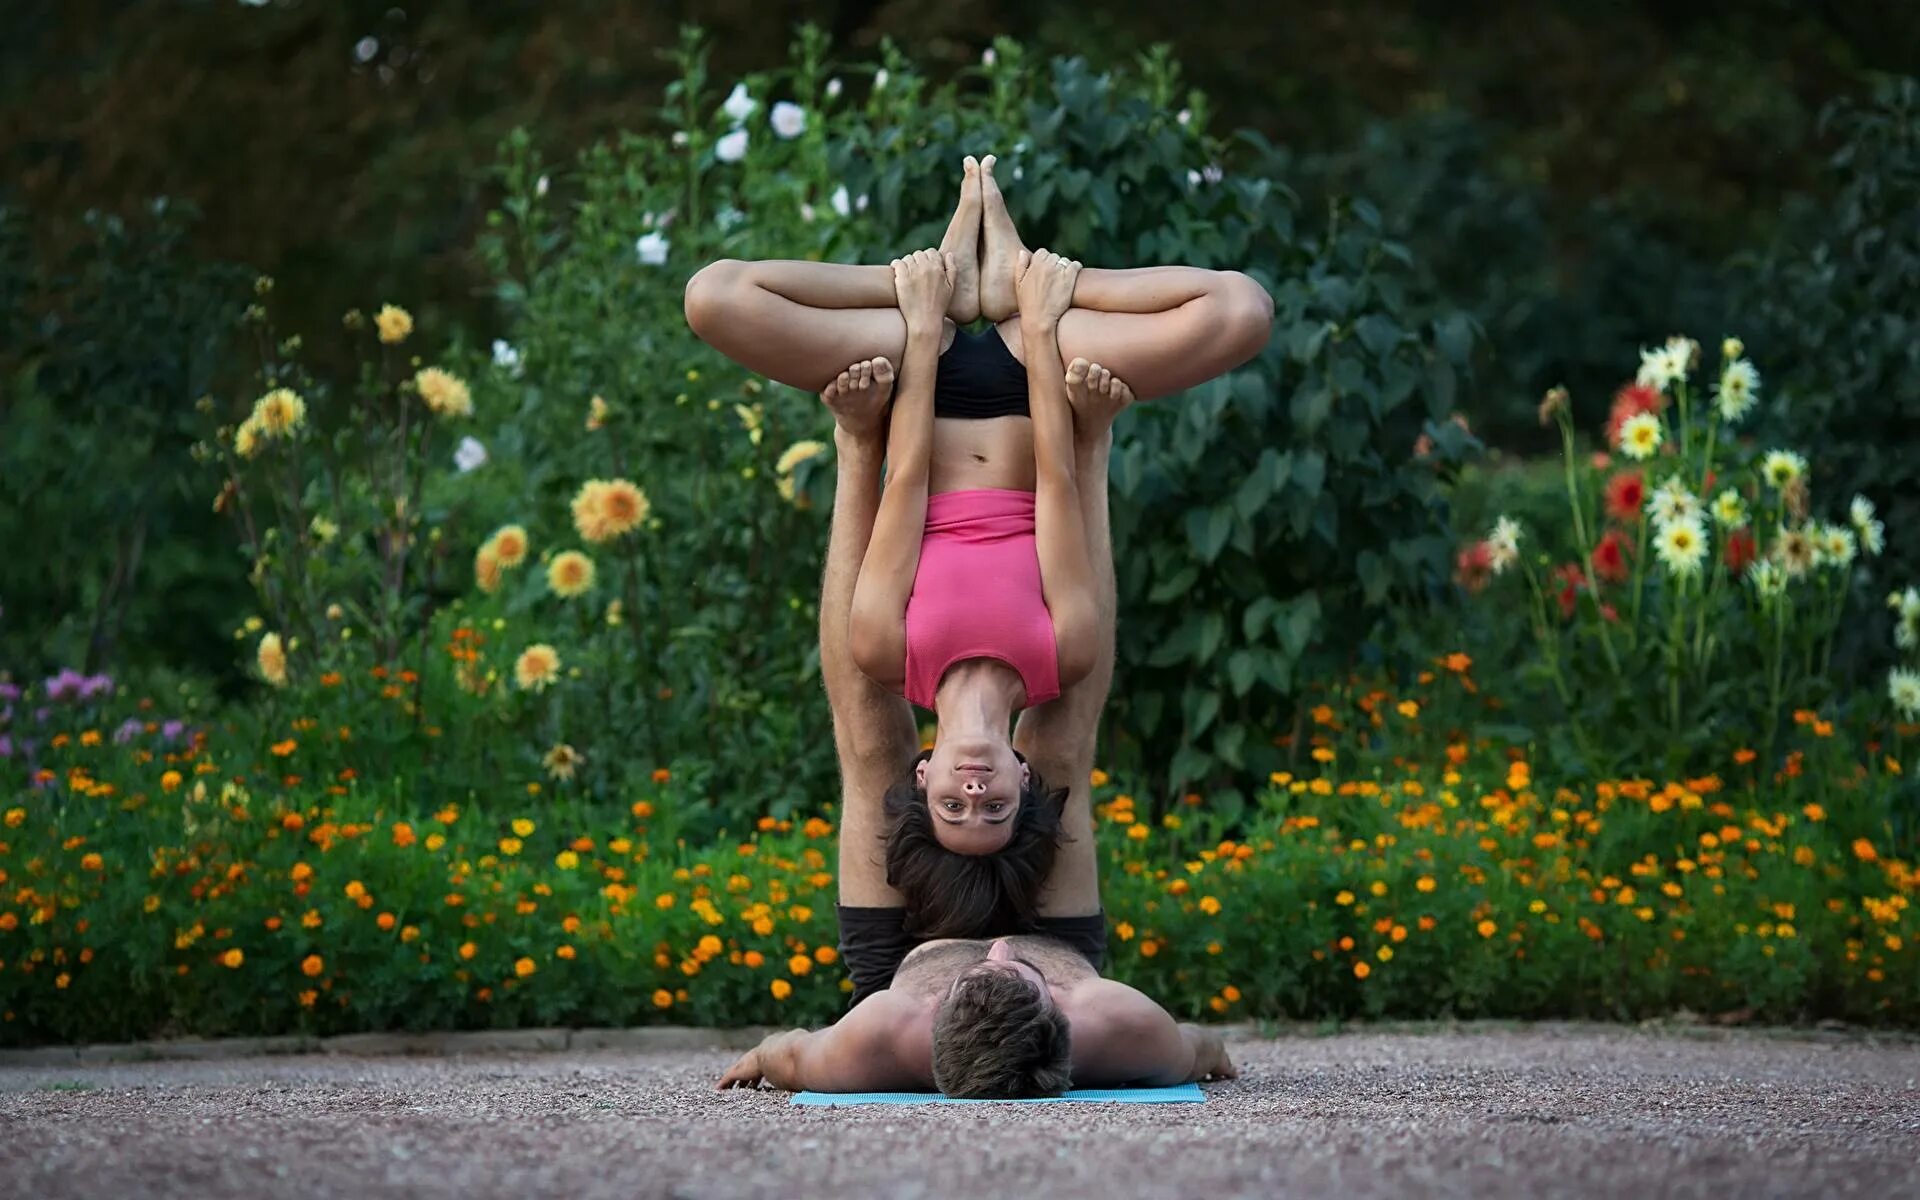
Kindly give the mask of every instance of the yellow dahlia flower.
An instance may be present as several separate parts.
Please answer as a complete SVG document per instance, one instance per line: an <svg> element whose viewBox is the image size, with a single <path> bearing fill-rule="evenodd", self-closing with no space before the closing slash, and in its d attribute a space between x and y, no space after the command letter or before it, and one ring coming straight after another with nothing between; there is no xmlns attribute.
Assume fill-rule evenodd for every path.
<svg viewBox="0 0 1920 1200"><path fill-rule="evenodd" d="M525 562L529 548L529 537L524 527L514 524L501 527L490 539L499 567L506 569L516 568Z"/></svg>
<svg viewBox="0 0 1920 1200"><path fill-rule="evenodd" d="M522 690L540 691L558 680L561 665L558 653L551 645L542 643L530 646L520 654L515 664L516 681Z"/></svg>
<svg viewBox="0 0 1920 1200"><path fill-rule="evenodd" d="M490 542L481 546L475 557L474 569L476 585L486 594L492 594L498 590L502 579L502 571L494 545Z"/></svg>
<svg viewBox="0 0 1920 1200"><path fill-rule="evenodd" d="M399 344L413 331L413 319L407 310L388 303L382 307L374 317L380 341L386 344Z"/></svg>
<svg viewBox="0 0 1920 1200"><path fill-rule="evenodd" d="M430 410L442 417L468 417L472 415L473 405L469 387L461 378L439 367L428 367L420 370L415 377L416 388Z"/></svg>
<svg viewBox="0 0 1920 1200"><path fill-rule="evenodd" d="M276 438L289 436L304 423L306 407L300 396L289 388L278 388L268 393L257 401L250 419L258 426L258 431L267 436Z"/></svg>
<svg viewBox="0 0 1920 1200"><path fill-rule="evenodd" d="M581 537L590 543L601 543L623 535L642 524L650 514L650 502L643 491L627 480L618 479L610 481L591 480L582 486L571 504L575 525Z"/></svg>
<svg viewBox="0 0 1920 1200"><path fill-rule="evenodd" d="M578 551L569 550L555 556L548 567L548 583L551 590L561 598L572 598L582 595L593 587L595 580L595 565L589 557Z"/></svg>
<svg viewBox="0 0 1920 1200"><path fill-rule="evenodd" d="M277 633L268 632L259 640L256 656L258 665L263 678L273 687L285 687L288 681L287 659L282 641Z"/></svg>
<svg viewBox="0 0 1920 1200"><path fill-rule="evenodd" d="M254 418L250 417L239 426L234 435L234 449L237 455L244 459L250 459L258 453L260 446L260 429Z"/></svg>

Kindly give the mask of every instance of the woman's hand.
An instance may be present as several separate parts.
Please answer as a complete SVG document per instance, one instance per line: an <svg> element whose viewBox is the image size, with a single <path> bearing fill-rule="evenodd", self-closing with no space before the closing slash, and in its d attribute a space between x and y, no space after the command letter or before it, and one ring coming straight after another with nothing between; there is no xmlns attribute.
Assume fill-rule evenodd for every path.
<svg viewBox="0 0 1920 1200"><path fill-rule="evenodd" d="M1023 327L1051 327L1070 309L1081 264L1042 248L1028 256L1024 251L1016 268L1016 293Z"/></svg>
<svg viewBox="0 0 1920 1200"><path fill-rule="evenodd" d="M909 334L940 331L955 290L955 274L952 256L933 249L924 249L894 260L892 264L898 306L906 321Z"/></svg>

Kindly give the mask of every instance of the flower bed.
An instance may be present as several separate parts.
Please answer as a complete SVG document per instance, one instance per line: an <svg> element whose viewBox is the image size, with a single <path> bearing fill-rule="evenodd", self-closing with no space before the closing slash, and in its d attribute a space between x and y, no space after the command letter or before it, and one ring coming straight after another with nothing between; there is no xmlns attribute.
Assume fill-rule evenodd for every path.
<svg viewBox="0 0 1920 1200"><path fill-rule="evenodd" d="M1318 775L1276 774L1228 835L1227 816L1193 795L1158 816L1095 775L1112 971L1186 1017L1481 1016L1629 1018L1684 1010L1768 1019L1920 1023L1920 969L1909 911L1920 877L1896 849L1887 806L1904 768L1880 745L1865 760L1818 714L1802 713L1784 769L1765 779L1748 753L1714 776L1682 780L1616 779L1573 790L1534 776L1523 748L1459 734L1440 714L1485 701L1456 654L1403 695L1364 686L1328 693L1297 745ZM763 820L743 837L691 847L678 835L681 814L703 803L662 770L625 808L550 799L529 788L435 807L409 803L406 788L353 781L327 790L223 769L204 733L179 749L81 732L51 750L65 759L0 811L0 1044L197 1035L582 1024L824 1022L841 1009L847 985L834 953L834 828L826 819Z"/></svg>

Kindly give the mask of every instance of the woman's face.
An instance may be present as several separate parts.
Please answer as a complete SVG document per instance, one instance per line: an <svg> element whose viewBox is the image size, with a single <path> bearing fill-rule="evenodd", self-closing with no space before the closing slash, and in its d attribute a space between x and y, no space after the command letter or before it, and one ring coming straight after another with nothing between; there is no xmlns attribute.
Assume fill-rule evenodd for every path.
<svg viewBox="0 0 1920 1200"><path fill-rule="evenodd" d="M944 848L960 854L985 854L999 851L1011 840L1021 795L1029 776L1029 768L1016 757L1009 742L953 739L938 742L930 757L916 768L918 785L925 791L936 837Z"/></svg>

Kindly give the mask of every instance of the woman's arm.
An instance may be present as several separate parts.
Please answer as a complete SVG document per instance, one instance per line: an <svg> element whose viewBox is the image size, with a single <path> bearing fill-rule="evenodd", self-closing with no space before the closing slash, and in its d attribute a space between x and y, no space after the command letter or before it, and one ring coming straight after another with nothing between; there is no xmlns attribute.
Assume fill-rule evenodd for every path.
<svg viewBox="0 0 1920 1200"><path fill-rule="evenodd" d="M1079 264L1042 249L1027 262L1017 283L1036 461L1036 540L1044 597L1054 625L1061 687L1071 686L1092 671L1098 652L1098 599L1075 471L1074 417L1069 402L1057 335L1058 320L1071 303Z"/></svg>
<svg viewBox="0 0 1920 1200"><path fill-rule="evenodd" d="M905 687L905 612L917 569L925 527L934 418L933 397L945 313L953 288L951 262L936 251L924 250L895 261L896 288L907 327L906 344L889 427L887 476L873 532L854 590L849 641L856 665L876 682L896 692Z"/></svg>

